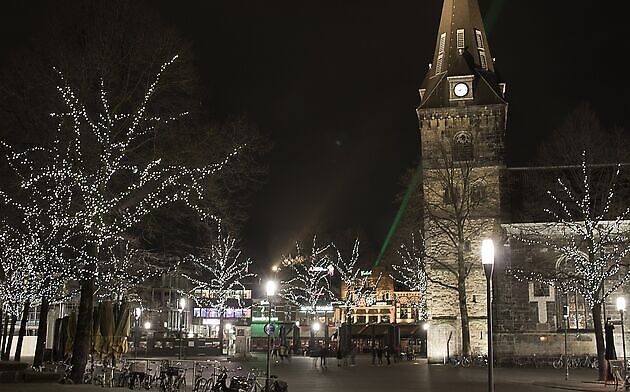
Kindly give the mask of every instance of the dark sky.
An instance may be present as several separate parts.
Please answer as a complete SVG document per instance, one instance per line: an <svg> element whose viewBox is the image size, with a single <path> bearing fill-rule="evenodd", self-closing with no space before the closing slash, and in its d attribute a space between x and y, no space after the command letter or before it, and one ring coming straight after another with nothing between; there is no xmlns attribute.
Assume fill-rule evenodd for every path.
<svg viewBox="0 0 630 392"><path fill-rule="evenodd" d="M375 257L396 212L395 195L403 191L399 176L419 158L419 134L415 109L418 103L417 90L432 59L442 2L438 0L287 1L202 0L157 2L166 22L178 27L185 38L192 42L211 110L217 113L246 113L276 145L269 157L270 170L267 184L258 192L244 236L247 253L264 263L272 263L298 239L320 234L346 241L358 234L362 240L364 253ZM523 165L542 138L561 122L568 112L584 100L590 103L606 125L628 127L627 66L623 60L629 47L623 13L608 3L585 1L527 1L479 0L496 66L507 85L508 115L508 164ZM0 50L15 36L37 27L31 20L26 5L3 10Z"/></svg>

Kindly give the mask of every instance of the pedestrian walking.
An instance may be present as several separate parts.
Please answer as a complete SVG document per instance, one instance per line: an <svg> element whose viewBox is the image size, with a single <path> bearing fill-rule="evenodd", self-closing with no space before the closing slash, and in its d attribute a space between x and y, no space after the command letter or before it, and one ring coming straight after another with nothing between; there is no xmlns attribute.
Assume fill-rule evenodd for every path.
<svg viewBox="0 0 630 392"><path fill-rule="evenodd" d="M612 322L610 317L608 316L604 327L605 337L605 356L607 368L607 378L612 381L613 377L609 361L617 359L616 351L614 343L614 338L613 334L614 326Z"/></svg>
<svg viewBox="0 0 630 392"><path fill-rule="evenodd" d="M377 352L378 364L381 365L383 364L383 349L379 346L377 348Z"/></svg>
<svg viewBox="0 0 630 392"><path fill-rule="evenodd" d="M377 352L376 348L373 344L372 349L372 365L376 365L376 362Z"/></svg>
<svg viewBox="0 0 630 392"><path fill-rule="evenodd" d="M336 356L337 360L337 366L340 367L341 367L341 363L344 356L343 355L341 348L337 348Z"/></svg>
<svg viewBox="0 0 630 392"><path fill-rule="evenodd" d="M356 358L357 350L358 350L356 345L352 345L351 352L350 351L351 361L351 366L355 366L356 364Z"/></svg>
<svg viewBox="0 0 630 392"><path fill-rule="evenodd" d="M386 358L387 364L388 365L392 364L391 363L390 359L391 355L391 350L389 346L385 346L384 350L384 354Z"/></svg>
<svg viewBox="0 0 630 392"><path fill-rule="evenodd" d="M326 368L327 367L326 362L326 358L328 353L328 349L326 345L325 344L322 348L320 355L320 365L322 368Z"/></svg>

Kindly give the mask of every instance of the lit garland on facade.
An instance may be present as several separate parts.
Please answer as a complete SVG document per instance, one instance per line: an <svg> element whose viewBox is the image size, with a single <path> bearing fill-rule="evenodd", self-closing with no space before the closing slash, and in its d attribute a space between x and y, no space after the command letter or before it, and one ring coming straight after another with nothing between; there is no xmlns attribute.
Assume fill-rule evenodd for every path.
<svg viewBox="0 0 630 392"><path fill-rule="evenodd" d="M629 207L618 214L611 215L611 208L615 195L616 181L620 172L620 165L617 166L609 185L602 194L601 203L596 199L592 186L592 168L587 164L586 153L583 152L580 174L581 190L576 189L560 179L556 180L560 190L557 194L548 189L547 194L551 199L554 207L545 210L553 219L553 223L529 225L513 225L516 229L510 235L528 245L545 247L554 251L558 256L554 271L516 268L512 270L512 274L518 281L536 281L554 286L564 292L578 292L592 308L602 304L612 294L630 280L630 268L622 263L630 251L630 225L628 221Z"/></svg>
<svg viewBox="0 0 630 392"><path fill-rule="evenodd" d="M411 291L418 292L420 301L411 305L418 306L421 320L427 320L426 294L427 286L427 275L425 269L425 264L424 243L420 243L419 247L416 243L414 233L411 236L411 245L402 244L397 251L403 264L393 264L392 267L396 273L392 277L395 281L405 286Z"/></svg>

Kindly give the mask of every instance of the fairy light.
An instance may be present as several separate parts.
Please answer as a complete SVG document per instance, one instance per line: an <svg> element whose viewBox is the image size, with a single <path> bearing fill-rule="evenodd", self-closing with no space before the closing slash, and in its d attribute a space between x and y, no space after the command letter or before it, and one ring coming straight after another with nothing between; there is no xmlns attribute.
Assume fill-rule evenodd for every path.
<svg viewBox="0 0 630 392"><path fill-rule="evenodd" d="M418 307L421 320L427 320L427 306L426 302L427 286L427 278L425 261L424 240L417 246L414 234L412 234L410 247L403 243L398 250L398 254L401 260L402 264L393 264L392 267L395 272L392 278L412 291L419 293L418 303L411 304Z"/></svg>
<svg viewBox="0 0 630 392"><path fill-rule="evenodd" d="M628 222L629 207L615 216L611 216L611 207L616 195L615 190L620 169L620 164L616 167L609 185L602 195L602 203L597 203L591 184L591 169L587 162L587 154L583 151L580 172L582 190L578 191L561 179L556 179L560 191L554 192L547 190L554 207L543 210L553 218L551 223L519 225L519 230L510 235L527 245L545 247L556 252L559 260L554 271L518 268L511 269L512 276L519 281L535 281L553 286L564 292L574 292L580 294L591 308L603 304L610 295L630 281L630 269L622 268L624 259L629 254L630 226Z"/></svg>
<svg viewBox="0 0 630 392"><path fill-rule="evenodd" d="M330 289L330 283L327 273L328 266L332 263L327 253L330 245L322 247L318 246L316 236L314 236L310 254L304 256L299 262L289 264L290 275L289 279L281 282L280 296L295 306L306 307L310 309L311 313L316 313L317 305L328 302L335 296ZM298 255L303 255L298 243L296 249Z"/></svg>
<svg viewBox="0 0 630 392"><path fill-rule="evenodd" d="M230 299L236 299L240 303L241 297L233 293L245 290L244 282L257 275L248 271L252 262L250 258L243 259L241 250L236 247L237 239L223 231L220 225L216 237L200 256L189 255L184 262L192 266L196 271L195 275L185 273L181 274L192 283L193 287L186 295L192 298L199 306L208 306L217 310L220 315L224 315ZM208 298L192 295L200 290L209 292Z"/></svg>
<svg viewBox="0 0 630 392"><path fill-rule="evenodd" d="M91 115L60 71L56 71L59 77L58 91L65 110L50 115L58 121L55 140L49 147L33 147L20 152L3 143L9 164L19 176L20 187L36 198L41 205L57 205L54 215L45 210L51 225L66 231L58 241L73 252L73 278L79 280L97 276L107 283L110 278L97 264L121 262L106 256L106 245L120 240L129 229L138 223L152 211L170 203L183 202L205 219L221 220L203 207L206 179L221 170L242 147L236 147L221 161L197 168L165 163L160 159L142 163L132 163L131 152L145 140L146 135L156 133L160 126L182 117L185 113L170 117L150 115L148 110L164 72L177 60L177 55L162 65L150 84L136 110L129 113L115 113L109 103L104 81L100 85L100 107L98 113ZM26 214L33 217L42 210L33 210ZM81 246L73 239L84 238ZM118 279L111 276L112 282Z"/></svg>

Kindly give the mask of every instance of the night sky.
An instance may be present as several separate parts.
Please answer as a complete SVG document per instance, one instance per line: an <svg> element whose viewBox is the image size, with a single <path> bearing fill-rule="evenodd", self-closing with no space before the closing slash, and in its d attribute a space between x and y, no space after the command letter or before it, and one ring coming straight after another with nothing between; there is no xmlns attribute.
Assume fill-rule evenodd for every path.
<svg viewBox="0 0 630 392"><path fill-rule="evenodd" d="M175 26L193 46L209 109L222 115L245 113L276 146L268 156L270 168L267 184L257 193L249 222L243 234L246 253L262 263L271 263L293 247L296 239L307 239L317 233L345 240L359 234L364 254L375 257L398 207L394 196L404 191L399 177L419 159L419 134L415 109L419 101L417 92L433 54L442 4L439 0L287 1L201 0L195 1L155 1L166 22ZM559 125L569 111L584 101L589 102L606 126L618 125L628 129L628 70L624 58L630 48L623 14L610 3L583 1L530 1L480 0L495 66L507 85L508 115L508 165L524 165L547 133ZM36 27L40 16L32 2L19 5L4 6L0 18L0 50L5 53Z"/></svg>

